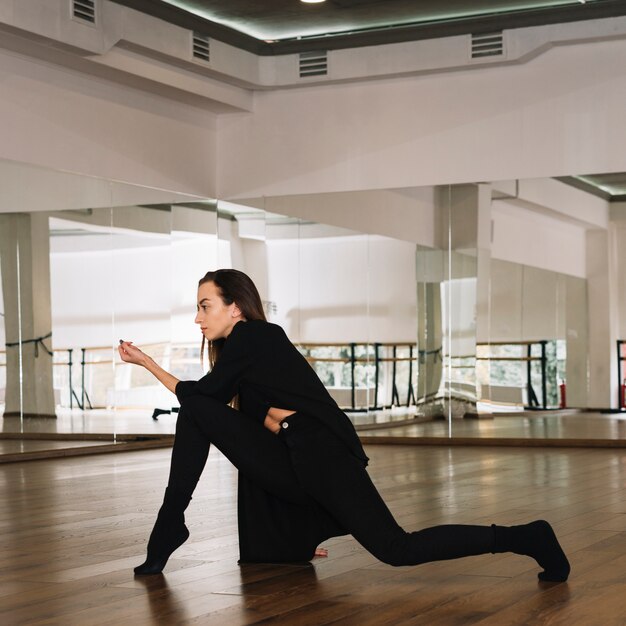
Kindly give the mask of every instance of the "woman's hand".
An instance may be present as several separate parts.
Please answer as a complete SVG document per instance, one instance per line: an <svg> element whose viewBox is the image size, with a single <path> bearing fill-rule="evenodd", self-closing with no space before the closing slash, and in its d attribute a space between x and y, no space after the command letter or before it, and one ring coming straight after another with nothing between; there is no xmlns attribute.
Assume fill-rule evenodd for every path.
<svg viewBox="0 0 626 626"><path fill-rule="evenodd" d="M144 367L158 379L167 389L173 393L175 392L179 379L163 369L149 356L140 349L135 346L131 342L120 340L120 344L118 347L118 351L122 360L125 362L140 365Z"/></svg>
<svg viewBox="0 0 626 626"><path fill-rule="evenodd" d="M328 555L328 550L324 548L318 547L315 551L315 557L327 557Z"/></svg>
<svg viewBox="0 0 626 626"><path fill-rule="evenodd" d="M149 358L142 350L131 344L134 342L122 341L118 347L118 351L122 360L125 362L144 366Z"/></svg>

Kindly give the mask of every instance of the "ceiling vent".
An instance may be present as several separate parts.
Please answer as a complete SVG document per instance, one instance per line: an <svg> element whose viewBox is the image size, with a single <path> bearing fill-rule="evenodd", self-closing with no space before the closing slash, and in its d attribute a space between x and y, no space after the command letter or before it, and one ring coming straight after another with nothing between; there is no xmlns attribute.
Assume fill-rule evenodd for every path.
<svg viewBox="0 0 626 626"><path fill-rule="evenodd" d="M502 31L489 33L472 34L471 39L471 58L479 58L491 56L502 56L504 51L503 48L503 35Z"/></svg>
<svg viewBox="0 0 626 626"><path fill-rule="evenodd" d="M209 37L205 34L193 31L193 42L192 47L193 53L193 57L202 60L206 62L210 62L210 48Z"/></svg>
<svg viewBox="0 0 626 626"><path fill-rule="evenodd" d="M93 24L95 24L96 18L96 4L95 0L72 0L72 14L74 18Z"/></svg>
<svg viewBox="0 0 626 626"><path fill-rule="evenodd" d="M304 52L299 54L299 75L301 78L305 77L327 75L328 64L326 51L315 51L313 52Z"/></svg>

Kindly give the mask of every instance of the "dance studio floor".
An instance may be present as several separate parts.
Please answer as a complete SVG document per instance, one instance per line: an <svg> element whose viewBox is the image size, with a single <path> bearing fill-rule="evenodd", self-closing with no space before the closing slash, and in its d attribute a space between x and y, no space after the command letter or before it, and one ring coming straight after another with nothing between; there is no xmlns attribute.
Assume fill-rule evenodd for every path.
<svg viewBox="0 0 626 626"><path fill-rule="evenodd" d="M134 579L132 567L141 562L167 477L170 450L164 449L13 463L2 466L0 490L0 623L12 626L54 624L66 626L204 624L366 625L435 624L606 626L626 624L626 449L609 449L368 445L371 475L399 522L408 530L442 523L515 524L542 517L552 521L573 566L568 584L538 583L536 563L527 557L503 554L480 556L396 569L378 562L348 536L326 542L330 557L299 565L237 565L236 474L229 462L214 449L187 515L192 538L176 552L161 576Z"/></svg>
<svg viewBox="0 0 626 626"><path fill-rule="evenodd" d="M479 419L461 419L425 421L402 409L364 413L358 413L351 416L364 443L385 443L399 445L480 445L544 447L554 446L593 447L626 447L626 413L583 412L574 410L501 413ZM65 410L59 412L57 419L0 418L0 463L12 462L22 459L82 455L171 445L177 414L163 414L156 421L151 418L151 411L110 411L98 410L82 412Z"/></svg>

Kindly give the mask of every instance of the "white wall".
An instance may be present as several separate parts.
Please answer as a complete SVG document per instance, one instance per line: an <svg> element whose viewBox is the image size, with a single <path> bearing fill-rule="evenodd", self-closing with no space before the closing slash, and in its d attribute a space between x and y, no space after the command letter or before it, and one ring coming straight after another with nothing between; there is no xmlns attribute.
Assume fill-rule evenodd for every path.
<svg viewBox="0 0 626 626"><path fill-rule="evenodd" d="M342 237L267 241L269 299L277 303L278 313L272 320L282 325L292 340L298 342L373 342L414 341L416 336L415 312L416 308L415 251L413 244L380 237L354 236Z"/></svg>
<svg viewBox="0 0 626 626"><path fill-rule="evenodd" d="M115 346L120 338L133 341L138 345L170 339L170 289L163 289L163 284L171 285L169 242L164 242L162 246L123 250L51 254L51 279L53 344L54 348Z"/></svg>
<svg viewBox="0 0 626 626"><path fill-rule="evenodd" d="M616 248L614 257L616 266L615 273L616 282L610 286L616 295L619 313L619 338L626 339L626 221L613 222L615 233Z"/></svg>
<svg viewBox="0 0 626 626"><path fill-rule="evenodd" d="M626 40L614 40L553 48L527 64L364 83L356 83L256 93L254 115L220 116L218 127L220 159L218 165L218 195L224 199L365 189L399 188L426 185L549 176L626 170L626 65Z"/></svg>
<svg viewBox="0 0 626 626"><path fill-rule="evenodd" d="M195 323L197 282L206 271L214 267L216 250L210 243L216 239L210 235L205 239L197 238L183 239L179 237L170 242L169 236L151 246L115 248L95 251L57 252L51 254L51 287L53 338L53 348L115 346L120 338L133 341L138 345L170 341L183 342L201 340L200 331Z"/></svg>
<svg viewBox="0 0 626 626"><path fill-rule="evenodd" d="M54 237L51 258L53 345L58 348L116 345L119 338L133 341L139 345L160 342L195 342L200 333L194 323L197 281L207 270L230 265L219 252L216 235L192 236L179 232L173 235L124 237L105 235ZM239 251L242 267L257 282L262 298L276 302L279 312L269 318L282 325L294 342L411 341L415 338L416 285L415 280L415 253L413 244L375 236L318 237L260 241L239 240L235 226L228 234L223 226L220 230L221 245ZM98 245L92 240L111 239Z"/></svg>
<svg viewBox="0 0 626 626"><path fill-rule="evenodd" d="M586 277L586 251L585 227L571 223L516 206L504 200L497 200L492 203L492 219L493 223L491 256L493 258L579 277Z"/></svg>
<svg viewBox="0 0 626 626"><path fill-rule="evenodd" d="M0 316L0 344L3 348L2 349L3 352L5 350L4 345L6 342L5 321L3 316ZM5 309L3 289L1 286L2 274L2 267L0 262L0 313L5 313Z"/></svg>
<svg viewBox="0 0 626 626"><path fill-rule="evenodd" d="M215 197L216 131L214 114L129 87L0 50L0 82L2 93L0 100L0 158L7 159L145 185Z"/></svg>
<svg viewBox="0 0 626 626"><path fill-rule="evenodd" d="M567 300L566 295L567 285L566 276L558 273L492 258L489 284L490 300L488 336L479 337L479 341L534 341L546 339L566 339ZM575 302L571 300L571 306L586 308L586 300Z"/></svg>

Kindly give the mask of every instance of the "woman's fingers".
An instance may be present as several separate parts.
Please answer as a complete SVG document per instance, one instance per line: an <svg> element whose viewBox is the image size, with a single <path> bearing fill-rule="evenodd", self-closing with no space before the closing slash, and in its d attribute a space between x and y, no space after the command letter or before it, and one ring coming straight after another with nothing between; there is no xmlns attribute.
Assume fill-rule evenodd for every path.
<svg viewBox="0 0 626 626"><path fill-rule="evenodd" d="M138 348L131 343L133 342L123 341L118 347L118 351L122 360L126 362L135 364L139 364L144 355L142 351Z"/></svg>
<svg viewBox="0 0 626 626"><path fill-rule="evenodd" d="M327 557L328 555L328 551L327 549L318 547L315 551L315 556L320 557Z"/></svg>

